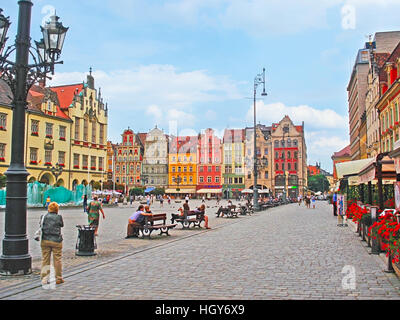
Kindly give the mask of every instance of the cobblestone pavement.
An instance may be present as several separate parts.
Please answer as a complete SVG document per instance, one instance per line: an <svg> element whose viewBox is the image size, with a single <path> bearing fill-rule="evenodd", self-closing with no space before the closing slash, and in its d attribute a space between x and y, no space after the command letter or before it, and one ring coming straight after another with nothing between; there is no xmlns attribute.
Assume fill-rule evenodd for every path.
<svg viewBox="0 0 400 320"><path fill-rule="evenodd" d="M185 234L163 243L126 252L125 256L105 261L96 265L78 268L73 272L66 272L65 277L66 282L52 290L44 290L37 281L9 290L7 294L0 292L0 297L7 299L193 299L374 299L400 299L400 282L394 274L383 273L384 264L380 257L369 255L367 250L352 228L339 228L329 205L324 202L317 202L317 209L306 209L295 204L274 208L249 217L242 217L233 220L213 218L215 222L220 224L211 230L198 233L189 233L178 230L174 232ZM343 287L343 283L349 285L347 268L355 268L355 288Z"/></svg>

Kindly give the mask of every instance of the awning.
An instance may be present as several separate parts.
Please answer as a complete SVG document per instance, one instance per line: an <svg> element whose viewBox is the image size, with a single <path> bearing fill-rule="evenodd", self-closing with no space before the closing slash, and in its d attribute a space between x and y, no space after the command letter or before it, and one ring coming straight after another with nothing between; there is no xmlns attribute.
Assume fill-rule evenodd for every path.
<svg viewBox="0 0 400 320"><path fill-rule="evenodd" d="M253 190L249 189L245 189L240 192L242 193L253 193Z"/></svg>
<svg viewBox="0 0 400 320"><path fill-rule="evenodd" d="M375 161L375 158L367 158L369 159L365 159L350 161L338 163L335 164L337 173L338 179L343 179L344 177L345 176L358 175L358 174L362 168L371 163Z"/></svg>
<svg viewBox="0 0 400 320"><path fill-rule="evenodd" d="M222 193L222 189L201 189L197 191L197 193L202 194L206 194L208 193L213 194L217 194Z"/></svg>
<svg viewBox="0 0 400 320"><path fill-rule="evenodd" d="M147 193L148 193L154 190L156 188L154 187L150 187L146 188L144 192Z"/></svg>
<svg viewBox="0 0 400 320"><path fill-rule="evenodd" d="M386 182L395 181L396 179L396 172L395 167L394 160L389 157L390 156L386 156L381 160L382 166L382 179ZM360 179L360 183L367 183L369 182L377 179L376 160L375 158L374 161L366 165L360 170L359 175Z"/></svg>
<svg viewBox="0 0 400 320"><path fill-rule="evenodd" d="M268 188L259 190L258 191L259 194L269 193L269 189Z"/></svg>
<svg viewBox="0 0 400 320"><path fill-rule="evenodd" d="M181 187L179 191L176 190L176 188L171 188L173 189L167 189L166 188L165 193L170 194L192 194L196 193L195 189L182 189Z"/></svg>

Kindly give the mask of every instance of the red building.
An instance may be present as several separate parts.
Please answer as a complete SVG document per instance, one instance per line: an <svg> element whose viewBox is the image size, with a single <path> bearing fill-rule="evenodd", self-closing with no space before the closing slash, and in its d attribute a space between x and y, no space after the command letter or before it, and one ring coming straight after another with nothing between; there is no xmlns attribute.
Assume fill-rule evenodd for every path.
<svg viewBox="0 0 400 320"><path fill-rule="evenodd" d="M122 144L115 144L115 175L116 183L125 185L125 192L126 192L133 187L142 185L141 176L141 167L143 159L144 147L138 135L128 128L128 129L123 132L122 137Z"/></svg>
<svg viewBox="0 0 400 320"><path fill-rule="evenodd" d="M336 181L338 179L336 169L336 163L351 161L351 150L350 145L347 146L338 152L334 152L334 153L331 158L333 161L333 179Z"/></svg>
<svg viewBox="0 0 400 320"><path fill-rule="evenodd" d="M321 173L320 164L317 163L316 165L308 165L307 168L308 176L312 176L317 175Z"/></svg>
<svg viewBox="0 0 400 320"><path fill-rule="evenodd" d="M198 144L197 183L196 189L198 194L207 194L208 198L212 194L218 194L222 193L222 159L221 140L214 133L213 129L206 129L204 133L199 134Z"/></svg>

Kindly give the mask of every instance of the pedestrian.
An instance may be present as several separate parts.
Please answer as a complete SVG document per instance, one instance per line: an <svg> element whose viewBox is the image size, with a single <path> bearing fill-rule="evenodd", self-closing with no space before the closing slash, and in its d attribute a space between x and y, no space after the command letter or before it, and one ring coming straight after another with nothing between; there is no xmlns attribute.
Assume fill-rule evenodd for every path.
<svg viewBox="0 0 400 320"><path fill-rule="evenodd" d="M83 195L83 208L85 214L87 211L87 195L85 195L87 194Z"/></svg>
<svg viewBox="0 0 400 320"><path fill-rule="evenodd" d="M302 200L302 199L300 194L298 197L298 203L300 207Z"/></svg>
<svg viewBox="0 0 400 320"><path fill-rule="evenodd" d="M56 284L60 284L64 283L62 276L62 244L63 238L61 233L61 229L64 225L62 216L58 214L59 206L56 202L51 202L48 207L48 213L41 217L41 228L42 232L41 239L42 263L41 270L41 280L43 285L49 284L50 266L51 255L53 255L53 265L55 270Z"/></svg>
<svg viewBox="0 0 400 320"><path fill-rule="evenodd" d="M205 196L203 196L202 199L202 203L205 203Z"/></svg>
<svg viewBox="0 0 400 320"><path fill-rule="evenodd" d="M171 205L171 197L168 195L167 199L168 203L168 205Z"/></svg>
<svg viewBox="0 0 400 320"><path fill-rule="evenodd" d="M98 236L99 219L100 217L99 212L101 212L103 217L103 221L105 219L105 215L101 204L98 200L97 196L95 196L88 206L87 212L88 216L88 222L90 227L94 227L95 229L95 236Z"/></svg>
<svg viewBox="0 0 400 320"><path fill-rule="evenodd" d="M146 204L149 205L150 205L150 197L148 194L146 197Z"/></svg>
<svg viewBox="0 0 400 320"><path fill-rule="evenodd" d="M164 200L163 196L160 196L160 207L163 207L163 204Z"/></svg>
<svg viewBox="0 0 400 320"><path fill-rule="evenodd" d="M130 204L132 207L133 201L133 196L131 193L130 198Z"/></svg>
<svg viewBox="0 0 400 320"><path fill-rule="evenodd" d="M313 205L313 209L315 209L316 199L314 194L311 199L312 205Z"/></svg>
<svg viewBox="0 0 400 320"><path fill-rule="evenodd" d="M306 207L309 208L310 208L310 204L311 200L309 195L307 195L305 201L306 199Z"/></svg>
<svg viewBox="0 0 400 320"><path fill-rule="evenodd" d="M46 200L45 206L46 208L47 211L49 206L49 205L51 202L50 196L48 196Z"/></svg>
<svg viewBox="0 0 400 320"><path fill-rule="evenodd" d="M217 198L216 205L219 205L220 199L218 195Z"/></svg>
<svg viewBox="0 0 400 320"><path fill-rule="evenodd" d="M189 201L189 195L186 195L185 200L187 204Z"/></svg>
<svg viewBox="0 0 400 320"><path fill-rule="evenodd" d="M336 191L333 195L332 199L333 211L333 215L336 216L337 216L337 195Z"/></svg>

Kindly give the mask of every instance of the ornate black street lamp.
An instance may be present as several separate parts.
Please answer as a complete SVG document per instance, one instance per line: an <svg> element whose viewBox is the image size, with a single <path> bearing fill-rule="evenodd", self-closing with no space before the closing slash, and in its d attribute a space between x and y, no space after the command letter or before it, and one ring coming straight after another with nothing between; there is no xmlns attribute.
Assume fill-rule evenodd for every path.
<svg viewBox="0 0 400 320"><path fill-rule="evenodd" d="M7 48L3 55L2 52L7 39L6 35L10 24L9 19L0 13L0 76L9 86L13 95L12 106L13 110L12 127L11 160L9 168L5 173L7 180L7 190L5 216L5 235L3 241L3 253L0 257L0 274L6 275L31 273L31 257L29 253L28 240L26 232L27 226L26 218L27 212L27 178L29 174L26 169L24 161L25 135L25 110L27 106L27 97L29 90L34 83L47 77L47 73L54 70L54 64L61 63L56 61L59 57L66 33L68 29L63 26L54 15L49 22L42 29L44 40L44 46L41 56L40 49L31 47L30 38L31 11L33 3L29 0L21 0L17 2L19 6L18 29L15 44ZM15 63L10 60L12 55L15 55ZM28 64L31 57L33 64Z"/></svg>
<svg viewBox="0 0 400 320"><path fill-rule="evenodd" d="M257 160L256 135L257 137L256 130L256 95L257 87L261 84L263 84L263 91L261 95L263 96L267 96L267 93L265 91L265 68L263 68L263 72L262 73L257 75L254 80L254 133L253 131L254 139L254 155L253 159L254 171L254 176L253 197L253 204L254 210L258 211L259 208L258 203L258 198L257 179L258 175L257 166Z"/></svg>

